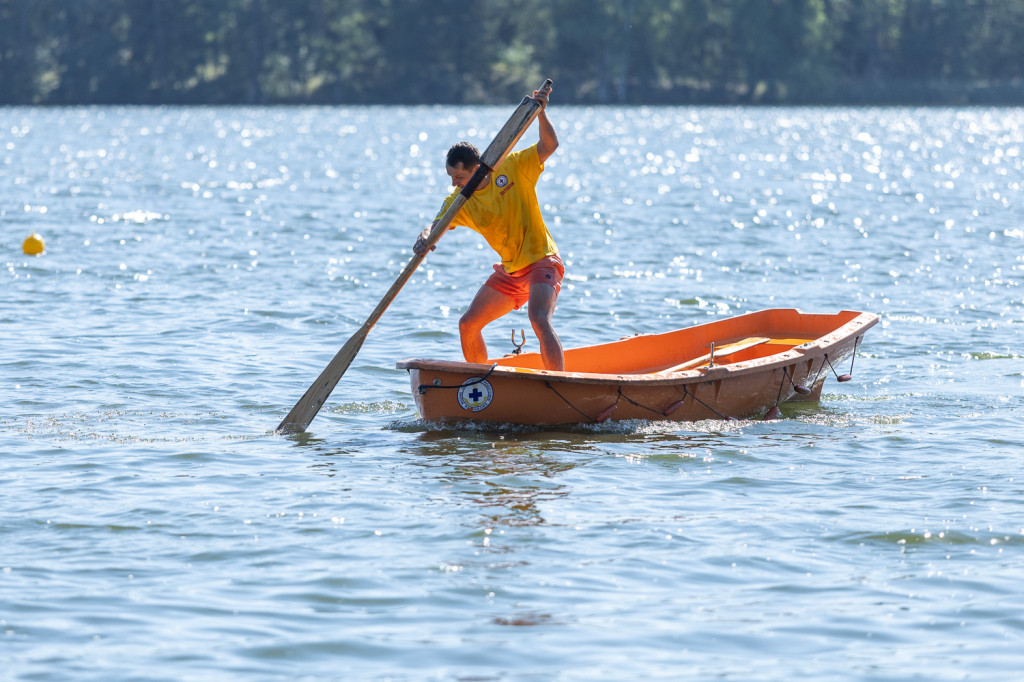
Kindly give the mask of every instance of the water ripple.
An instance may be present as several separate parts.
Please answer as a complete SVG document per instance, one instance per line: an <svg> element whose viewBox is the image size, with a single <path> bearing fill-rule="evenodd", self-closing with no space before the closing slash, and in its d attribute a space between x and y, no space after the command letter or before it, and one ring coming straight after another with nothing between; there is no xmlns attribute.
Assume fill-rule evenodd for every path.
<svg viewBox="0 0 1024 682"><path fill-rule="evenodd" d="M1 325L0 475L7 505L0 519L0 621L8 674L17 679L207 678L504 679L1012 679L1020 668L1019 566L1024 552L1020 474L1024 377L1020 183L1024 132L1019 109L561 107L550 112L562 142L537 191L568 268L555 320L565 346L576 346L678 327L769 307L870 310L882 318L861 345L852 383L827 382L820 404L786 404L780 421L669 423L619 422L561 428L450 426L419 419L399 358L459 356L457 321L494 261L469 230L451 231L394 300L308 433L285 438L271 431L381 299L407 262L415 235L433 218L449 184L440 159L456 138L486 144L508 114L503 107L94 108L0 108L0 222ZM491 349L508 353L509 330L530 327L521 310L486 331ZM47 241L44 257L24 256L20 242L34 230Z"/></svg>

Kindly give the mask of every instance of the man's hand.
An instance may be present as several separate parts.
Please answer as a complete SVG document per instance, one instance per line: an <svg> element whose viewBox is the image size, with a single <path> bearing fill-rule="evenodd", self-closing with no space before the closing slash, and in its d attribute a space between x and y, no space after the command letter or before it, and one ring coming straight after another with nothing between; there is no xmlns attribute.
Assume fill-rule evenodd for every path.
<svg viewBox="0 0 1024 682"><path fill-rule="evenodd" d="M427 245L427 238L430 232L430 228L427 228L419 235L413 247L414 254L420 255L424 254L428 250ZM436 250L436 245L430 247L430 251Z"/></svg>
<svg viewBox="0 0 1024 682"><path fill-rule="evenodd" d="M543 107L546 107L548 103L550 94L552 90L551 86L546 83L541 89L534 91L532 99L541 103Z"/></svg>

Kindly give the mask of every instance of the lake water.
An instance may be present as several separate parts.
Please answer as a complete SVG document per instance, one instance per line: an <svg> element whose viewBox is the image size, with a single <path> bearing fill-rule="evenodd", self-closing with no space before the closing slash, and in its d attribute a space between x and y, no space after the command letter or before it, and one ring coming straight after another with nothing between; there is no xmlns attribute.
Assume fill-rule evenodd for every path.
<svg viewBox="0 0 1024 682"><path fill-rule="evenodd" d="M618 423L568 429L445 429L418 419L401 358L460 358L457 321L494 260L481 238L464 228L447 234L381 320L306 435L284 438L272 430L389 289L448 190L442 154L458 138L486 144L517 103L499 107L343 108L0 108L0 659L5 679L730 680L1008 680L1024 669L1024 199L1024 109L672 108L550 108L562 143L538 185L543 206L568 268L555 322L566 348L665 330L770 307L875 311L883 320L864 337L850 384L827 381L820 405L785 405L783 420L678 424ZM511 352L511 331L530 327L523 309L487 329L492 355ZM45 255L25 257L20 245L35 230L46 240Z"/></svg>

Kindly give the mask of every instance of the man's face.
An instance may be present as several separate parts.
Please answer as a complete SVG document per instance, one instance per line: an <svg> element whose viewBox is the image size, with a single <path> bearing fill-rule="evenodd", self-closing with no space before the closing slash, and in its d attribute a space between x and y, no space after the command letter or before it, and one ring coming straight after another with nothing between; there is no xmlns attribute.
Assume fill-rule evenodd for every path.
<svg viewBox="0 0 1024 682"><path fill-rule="evenodd" d="M446 171L452 180L452 185L461 189L464 188L476 170L477 166L468 169L460 162L454 166L450 165L446 165Z"/></svg>

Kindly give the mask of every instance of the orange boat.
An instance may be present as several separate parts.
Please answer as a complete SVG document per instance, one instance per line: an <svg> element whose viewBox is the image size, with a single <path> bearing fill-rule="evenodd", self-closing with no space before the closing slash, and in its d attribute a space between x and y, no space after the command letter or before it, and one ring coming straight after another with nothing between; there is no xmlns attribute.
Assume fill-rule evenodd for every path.
<svg viewBox="0 0 1024 682"><path fill-rule="evenodd" d="M778 406L787 400L818 401L825 379L832 374L840 383L850 380L856 351L866 331L878 322L877 314L844 310L836 314L808 314L796 309L769 309L660 334L640 335L605 344L565 350L565 371L545 371L539 353L514 354L485 364L409 358L396 366L408 370L416 404L423 419L445 422L479 421L536 425L587 423L629 419L691 421L708 419L773 418L780 415ZM835 368L849 359L851 372L840 375Z"/></svg>

